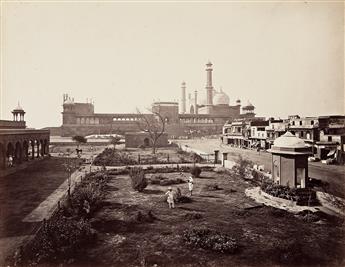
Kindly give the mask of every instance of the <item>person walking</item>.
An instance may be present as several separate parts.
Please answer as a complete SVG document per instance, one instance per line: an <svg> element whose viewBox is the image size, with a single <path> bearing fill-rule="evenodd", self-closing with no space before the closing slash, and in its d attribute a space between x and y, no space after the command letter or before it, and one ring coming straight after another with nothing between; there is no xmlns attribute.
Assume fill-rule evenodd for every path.
<svg viewBox="0 0 345 267"><path fill-rule="evenodd" d="M174 203L174 194L171 187L169 187L167 193L166 191L166 195L169 197L167 197L167 201L169 206L169 209L174 208L175 208Z"/></svg>
<svg viewBox="0 0 345 267"><path fill-rule="evenodd" d="M191 175L188 179L188 184L190 195L191 196L192 196L193 186L193 178Z"/></svg>

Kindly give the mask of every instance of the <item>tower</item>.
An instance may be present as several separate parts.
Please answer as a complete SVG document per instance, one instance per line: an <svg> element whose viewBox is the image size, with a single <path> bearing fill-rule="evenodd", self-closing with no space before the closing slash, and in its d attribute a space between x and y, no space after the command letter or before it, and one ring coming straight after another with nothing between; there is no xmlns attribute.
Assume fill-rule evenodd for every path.
<svg viewBox="0 0 345 267"><path fill-rule="evenodd" d="M213 70L211 61L210 63L209 61L206 65L207 80L206 85L206 106L212 106L213 104L213 93L212 76L212 72Z"/></svg>
<svg viewBox="0 0 345 267"><path fill-rule="evenodd" d="M197 90L195 90L194 104L195 110L194 109L195 114L198 114L198 110L197 97Z"/></svg>
<svg viewBox="0 0 345 267"><path fill-rule="evenodd" d="M186 113L186 83L184 82L182 82L181 89L181 113L184 114Z"/></svg>

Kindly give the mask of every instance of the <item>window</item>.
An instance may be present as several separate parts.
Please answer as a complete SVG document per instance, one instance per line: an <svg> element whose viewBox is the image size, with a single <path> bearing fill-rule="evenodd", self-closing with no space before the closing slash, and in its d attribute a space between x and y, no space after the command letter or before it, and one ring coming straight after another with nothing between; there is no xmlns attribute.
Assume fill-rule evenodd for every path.
<svg viewBox="0 0 345 267"><path fill-rule="evenodd" d="M295 125L295 121L292 121L292 125Z"/></svg>
<svg viewBox="0 0 345 267"><path fill-rule="evenodd" d="M312 119L311 121L311 125L314 125L314 121Z"/></svg>
<svg viewBox="0 0 345 267"><path fill-rule="evenodd" d="M304 137L304 132L302 131L301 130L300 137Z"/></svg>
<svg viewBox="0 0 345 267"><path fill-rule="evenodd" d="M331 142L332 142L332 136L328 136L328 141Z"/></svg>
<svg viewBox="0 0 345 267"><path fill-rule="evenodd" d="M301 126L302 125L302 121L299 121L299 125Z"/></svg>

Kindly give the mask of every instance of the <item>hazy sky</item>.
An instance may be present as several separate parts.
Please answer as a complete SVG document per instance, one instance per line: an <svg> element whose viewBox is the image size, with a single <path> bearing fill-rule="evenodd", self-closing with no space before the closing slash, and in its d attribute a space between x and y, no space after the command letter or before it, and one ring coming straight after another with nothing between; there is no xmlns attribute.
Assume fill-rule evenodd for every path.
<svg viewBox="0 0 345 267"><path fill-rule="evenodd" d="M135 112L136 107L143 109L150 106L153 100L170 101L180 99L180 83L186 80L188 92L199 91L199 99L204 98L206 81L205 64L209 59L214 65L213 79L216 89L222 88L230 97L231 105L239 97L245 104L249 99L256 107L257 115L265 116L285 117L290 114L299 114L303 116L344 113L344 3L210 3L52 3L7 2L2 4L1 83L1 119L11 119L11 112L19 100L26 113L28 127L60 126L62 122L62 93L69 93L77 102L92 98L95 102L95 111L100 113Z"/></svg>

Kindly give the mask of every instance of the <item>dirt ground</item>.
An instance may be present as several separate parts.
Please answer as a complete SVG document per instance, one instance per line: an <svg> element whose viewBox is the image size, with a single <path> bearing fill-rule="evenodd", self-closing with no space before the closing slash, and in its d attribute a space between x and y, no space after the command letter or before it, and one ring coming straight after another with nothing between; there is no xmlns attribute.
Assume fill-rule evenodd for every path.
<svg viewBox="0 0 345 267"><path fill-rule="evenodd" d="M132 190L129 176L125 175L113 176L107 185L104 205L91 220L93 228L98 232L98 241L90 245L74 263L75 265L92 266L290 266L344 266L344 233L343 220L331 218L313 223L306 222L292 214L281 210L259 205L245 196L244 189L253 186L239 178L213 172L203 172L200 178L195 179L192 203L176 204L176 208L169 211L165 196L168 186L150 185L141 193ZM231 235L239 242L239 249L236 254L230 255L213 252L198 248L190 247L184 244L181 235L184 230L203 226ZM139 210L144 216L151 210L155 218L153 221L144 222L137 219ZM175 191L177 186L181 188L183 194L187 194L188 183L172 186ZM206 185L217 184L220 190L210 191ZM168 176L181 177L180 173L175 173ZM193 217L196 212L202 216Z"/></svg>

